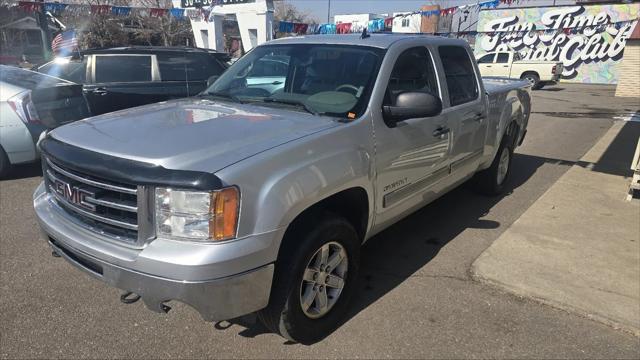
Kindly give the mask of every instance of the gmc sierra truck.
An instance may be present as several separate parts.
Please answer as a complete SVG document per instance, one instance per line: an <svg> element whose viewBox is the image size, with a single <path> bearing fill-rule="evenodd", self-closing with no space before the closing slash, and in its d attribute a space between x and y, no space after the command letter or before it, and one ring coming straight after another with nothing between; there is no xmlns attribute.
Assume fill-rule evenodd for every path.
<svg viewBox="0 0 640 360"><path fill-rule="evenodd" d="M463 41L427 36L361 34L299 37L273 41L257 47L239 60L197 97L163 102L101 115L57 128L39 140L44 178L33 196L35 212L52 252L94 277L125 292L121 298L124 303L141 299L151 311L168 312L170 300L184 302L197 310L206 321L231 319L255 312L269 329L299 343L314 343L333 331L344 317L357 280L361 245L371 237L469 179L486 194L499 194L507 183L514 149L524 140L530 111L530 84L521 80L482 79L469 46ZM266 81L260 89L253 67L264 59L276 59L288 69L279 90ZM273 76L266 70L259 71L266 77Z"/></svg>

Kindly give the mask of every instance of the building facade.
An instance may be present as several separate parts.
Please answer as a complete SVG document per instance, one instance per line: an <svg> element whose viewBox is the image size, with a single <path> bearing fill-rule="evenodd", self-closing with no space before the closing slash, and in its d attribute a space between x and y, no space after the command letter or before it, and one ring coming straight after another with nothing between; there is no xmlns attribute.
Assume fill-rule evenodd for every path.
<svg viewBox="0 0 640 360"><path fill-rule="evenodd" d="M393 13L394 17L393 22L392 32L397 33L420 33L422 30L422 19L423 17L420 12L415 13L409 12L399 12L397 13Z"/></svg>
<svg viewBox="0 0 640 360"><path fill-rule="evenodd" d="M335 15L334 20L335 24L347 23L351 23L351 28L353 32L359 32L363 29L367 27L370 20L381 19L385 18L387 14L381 14L367 13L365 14L353 14Z"/></svg>
<svg viewBox="0 0 640 360"><path fill-rule="evenodd" d="M501 9L480 11L478 22L475 50L479 54L492 51L515 51L520 53L525 60L538 60L561 61L564 66L561 81L587 83L614 84L618 82L620 65L624 56L626 43L637 25L640 3L611 4Z"/></svg>

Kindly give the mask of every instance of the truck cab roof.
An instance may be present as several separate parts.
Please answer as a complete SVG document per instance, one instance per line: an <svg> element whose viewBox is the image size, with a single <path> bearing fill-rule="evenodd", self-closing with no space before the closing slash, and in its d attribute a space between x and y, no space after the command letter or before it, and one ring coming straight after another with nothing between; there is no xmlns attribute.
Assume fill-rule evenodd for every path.
<svg viewBox="0 0 640 360"><path fill-rule="evenodd" d="M283 38L271 41L266 45L283 44L322 44L367 46L387 49L397 42L406 41L410 41L418 37L420 37L431 43L439 45L453 45L466 46L466 41L457 39L444 38L439 36L420 34L404 34L400 33L378 34L372 34L368 37L362 38L361 34L312 35Z"/></svg>

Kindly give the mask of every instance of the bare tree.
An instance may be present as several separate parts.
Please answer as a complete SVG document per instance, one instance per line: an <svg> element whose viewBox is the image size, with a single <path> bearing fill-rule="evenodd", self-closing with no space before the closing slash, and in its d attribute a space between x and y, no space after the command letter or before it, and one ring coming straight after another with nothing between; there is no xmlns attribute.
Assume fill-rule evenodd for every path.
<svg viewBox="0 0 640 360"><path fill-rule="evenodd" d="M300 11L296 6L292 4L287 1L280 1L274 3L274 19L278 21L284 21L304 23L309 22L316 22L308 13Z"/></svg>
<svg viewBox="0 0 640 360"><path fill-rule="evenodd" d="M143 17L141 13L133 16L132 20L136 26L133 32L136 39L144 42L150 45L158 45L167 46L184 45L184 38L192 38L192 29L188 19L176 19L171 16L150 17L147 13ZM150 7L161 8L166 8L167 4L162 0L145 0Z"/></svg>

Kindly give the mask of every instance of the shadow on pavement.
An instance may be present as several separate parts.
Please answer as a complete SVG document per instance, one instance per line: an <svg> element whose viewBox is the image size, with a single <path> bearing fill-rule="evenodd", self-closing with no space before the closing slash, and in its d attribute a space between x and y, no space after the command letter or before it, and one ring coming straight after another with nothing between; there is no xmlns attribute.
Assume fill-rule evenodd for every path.
<svg viewBox="0 0 640 360"><path fill-rule="evenodd" d="M539 89L536 91L551 92L555 92L564 90L564 88L560 87L544 87L546 88Z"/></svg>
<svg viewBox="0 0 640 360"><path fill-rule="evenodd" d="M42 169L39 161L34 163L22 164L17 165L13 165L9 173L6 177L0 179L0 181L9 180L15 180L33 177L42 176Z"/></svg>
<svg viewBox="0 0 640 360"><path fill-rule="evenodd" d="M626 122L613 141L606 150L599 160L595 163L591 169L593 171L615 175L629 177L633 176L633 172L630 168L636 146L640 137L640 122Z"/></svg>
<svg viewBox="0 0 640 360"><path fill-rule="evenodd" d="M345 318L343 324L402 283L436 257L440 249L466 229L470 228L485 229L495 229L501 226L499 222L482 219L495 205L534 175L538 168L547 163L570 165L575 163L521 154L514 154L511 177L507 189L503 195L496 197L487 197L476 194L467 183L454 190L370 239L363 247L361 257L360 280L350 306L351 310ZM250 338L269 332L257 319L255 315L215 324L217 330L227 330L232 323L244 328L239 331L239 335Z"/></svg>

